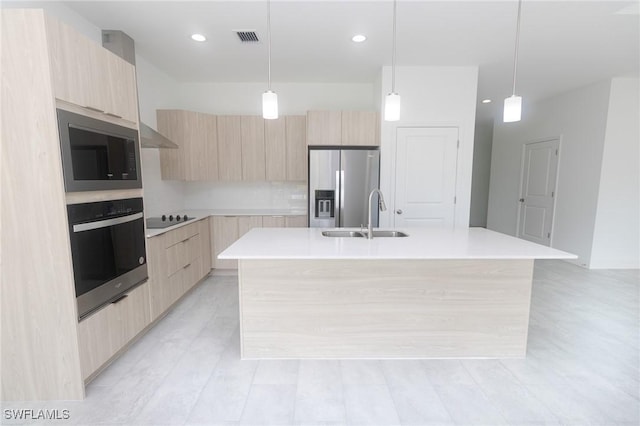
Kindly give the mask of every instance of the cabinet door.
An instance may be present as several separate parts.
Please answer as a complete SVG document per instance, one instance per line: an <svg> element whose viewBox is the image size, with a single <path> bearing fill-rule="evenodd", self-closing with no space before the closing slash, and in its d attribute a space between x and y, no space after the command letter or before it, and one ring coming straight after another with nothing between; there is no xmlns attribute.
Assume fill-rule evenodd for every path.
<svg viewBox="0 0 640 426"><path fill-rule="evenodd" d="M121 349L150 323L149 285L145 283L137 287L128 293L127 297L111 305L115 312L115 321L110 325L111 337L114 349L114 353Z"/></svg>
<svg viewBox="0 0 640 426"><path fill-rule="evenodd" d="M288 149L286 137L286 128L288 117L281 117L274 120L264 120L265 124L266 175L266 181L283 181L287 180L287 163Z"/></svg>
<svg viewBox="0 0 640 426"><path fill-rule="evenodd" d="M183 134L184 139L180 149L184 146L183 159L185 166L185 180L191 181L206 180L217 180L218 173L217 154L217 121L215 116L207 114L187 111L184 111Z"/></svg>
<svg viewBox="0 0 640 426"><path fill-rule="evenodd" d="M47 33L49 46L52 80L56 98L96 111L127 120L134 123L138 123L138 107L135 71L135 67L124 60L78 32L74 29L50 17L47 21Z"/></svg>
<svg viewBox="0 0 640 426"><path fill-rule="evenodd" d="M198 221L198 226L200 238L200 244L201 270L199 278L201 278L210 273L212 265L211 243L210 218L206 218Z"/></svg>
<svg viewBox="0 0 640 426"><path fill-rule="evenodd" d="M104 79L101 83L104 88L103 94L106 98L104 101L104 112L110 115L122 118L135 123L138 123L138 106L135 67L131 64L109 51L97 45L93 46L101 52L95 55L100 58L104 71L103 75Z"/></svg>
<svg viewBox="0 0 640 426"><path fill-rule="evenodd" d="M52 79L55 97L62 100L84 107L98 111L105 111L104 100L98 89L99 83L105 79L101 74L105 71L100 68L101 61L101 51L96 48L95 43L68 26L53 18L47 18L46 24L49 47Z"/></svg>
<svg viewBox="0 0 640 426"><path fill-rule="evenodd" d="M263 222L262 226L265 228L281 227L285 227L285 217L283 216L263 216Z"/></svg>
<svg viewBox="0 0 640 426"><path fill-rule="evenodd" d="M168 279L166 271L165 246L165 235L160 235L147 239L146 247L147 251L149 282L150 313L152 321L159 317L170 305L170 301L172 297L168 289Z"/></svg>
<svg viewBox="0 0 640 426"><path fill-rule="evenodd" d="M242 179L246 181L264 181L266 176L265 173L265 136L264 119L259 116L241 116L241 130L242 148L241 152L242 174Z"/></svg>
<svg viewBox="0 0 640 426"><path fill-rule="evenodd" d="M306 181L308 177L307 167L308 169L306 134L306 116L288 116L285 118L286 122L286 181Z"/></svg>
<svg viewBox="0 0 640 426"><path fill-rule="evenodd" d="M185 134L184 130L185 126L184 124L187 119L185 111L173 110L156 110L158 131L176 143L180 147L177 149L160 149L160 159L161 175L163 180L185 180L185 175L184 154L183 156Z"/></svg>
<svg viewBox="0 0 640 426"><path fill-rule="evenodd" d="M341 145L342 131L342 115L340 111L309 111L307 114L307 141L309 146L322 145Z"/></svg>
<svg viewBox="0 0 640 426"><path fill-rule="evenodd" d="M374 111L342 111L342 145L352 145L379 146L378 129L378 114Z"/></svg>
<svg viewBox="0 0 640 426"><path fill-rule="evenodd" d="M239 216L238 219L238 238L242 237L245 234L250 230L254 228L259 228L263 227L263 223L262 216Z"/></svg>
<svg viewBox="0 0 640 426"><path fill-rule="evenodd" d="M218 172L220 181L238 181L242 179L242 147L241 116L217 116L217 123L218 147Z"/></svg>
<svg viewBox="0 0 640 426"><path fill-rule="evenodd" d="M216 259L215 260L215 267L218 268L231 268L229 269L237 268L237 260L225 260L217 259L217 256L230 245L238 239L239 232L238 229L238 218L231 216L213 216L214 231L213 234Z"/></svg>
<svg viewBox="0 0 640 426"><path fill-rule="evenodd" d="M295 227L301 227L303 228L308 226L308 222L306 214L301 216L287 216L285 219L286 227L290 228Z"/></svg>

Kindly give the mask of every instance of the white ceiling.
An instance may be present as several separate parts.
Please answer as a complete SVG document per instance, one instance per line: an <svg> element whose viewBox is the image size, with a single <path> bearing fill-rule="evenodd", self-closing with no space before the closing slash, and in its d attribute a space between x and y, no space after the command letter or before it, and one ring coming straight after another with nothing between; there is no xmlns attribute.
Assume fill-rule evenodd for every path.
<svg viewBox="0 0 640 426"><path fill-rule="evenodd" d="M178 81L193 82L253 82L266 80L266 1L72 1L64 3L100 28L122 30L136 40L136 52ZM557 1L523 0L517 92L527 100L539 99L613 76L639 74L639 18L637 1ZM392 4L390 0L366 1L285 1L273 0L271 4L272 46L272 79L276 82L373 82L382 66L391 63ZM517 0L487 1L429 1L399 0L397 6L397 65L479 65L478 99L491 98L494 102L488 106L478 103L478 119L489 119L494 110L501 110L502 99L511 95ZM256 44L240 44L233 30L255 29L263 42ZM196 31L209 37L206 43L195 43L188 37ZM369 37L364 43L356 44L349 40L358 32Z"/></svg>

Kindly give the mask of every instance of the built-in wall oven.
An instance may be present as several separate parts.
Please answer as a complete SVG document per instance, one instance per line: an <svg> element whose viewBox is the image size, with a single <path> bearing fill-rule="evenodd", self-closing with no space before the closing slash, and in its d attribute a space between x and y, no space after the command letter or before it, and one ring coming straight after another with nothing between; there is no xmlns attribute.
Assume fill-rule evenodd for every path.
<svg viewBox="0 0 640 426"><path fill-rule="evenodd" d="M106 304L118 299L132 288L144 282L148 279L145 246L145 236L142 198L116 200L68 205L69 230L79 319L83 318Z"/></svg>

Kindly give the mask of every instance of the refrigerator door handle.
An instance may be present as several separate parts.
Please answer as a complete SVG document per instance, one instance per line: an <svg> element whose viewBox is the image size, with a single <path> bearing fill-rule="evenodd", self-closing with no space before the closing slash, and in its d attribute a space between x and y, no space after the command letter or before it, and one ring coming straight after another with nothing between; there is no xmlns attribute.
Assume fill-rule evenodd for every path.
<svg viewBox="0 0 640 426"><path fill-rule="evenodd" d="M341 219L340 220L341 210L341 181L340 179L341 171L336 169L335 174L335 194L334 207L335 227L339 227Z"/></svg>
<svg viewBox="0 0 640 426"><path fill-rule="evenodd" d="M340 169L340 179L339 200L340 200L339 205L340 210L339 225L341 227L343 227L345 223L344 214L344 208L345 202L344 198L345 192L345 181L344 170Z"/></svg>

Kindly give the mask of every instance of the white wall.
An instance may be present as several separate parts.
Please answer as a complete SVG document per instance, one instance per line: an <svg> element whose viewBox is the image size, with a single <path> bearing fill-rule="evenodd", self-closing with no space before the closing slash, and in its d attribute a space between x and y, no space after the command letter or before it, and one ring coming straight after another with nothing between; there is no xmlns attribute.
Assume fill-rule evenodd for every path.
<svg viewBox="0 0 640 426"><path fill-rule="evenodd" d="M560 137L559 171L551 246L579 255L578 264L588 266L590 262L601 166L609 102L610 81L606 81L575 90L534 104L523 104L522 121L514 123L503 123L500 116L495 120L491 164L490 188L487 228L512 235L516 235L517 218L523 144L545 138Z"/></svg>
<svg viewBox="0 0 640 426"><path fill-rule="evenodd" d="M401 119L397 122L381 122L381 188L388 202L388 210L380 214L380 226L391 226L395 192L395 136L397 127L431 127L454 126L459 128L460 147L458 157L458 164L456 190L457 201L455 219L455 227L468 227L469 221L474 135L478 72L478 67L396 67L396 91L401 97ZM391 67L383 67L377 109L383 110L384 98L391 88Z"/></svg>
<svg viewBox="0 0 640 426"><path fill-rule="evenodd" d="M475 127L473 160L472 181L470 207L470 216L469 225L476 227L486 227L487 223L487 214L489 190L493 131L493 122L479 124L477 122Z"/></svg>
<svg viewBox="0 0 640 426"><path fill-rule="evenodd" d="M605 137L598 199L590 266L592 268L640 268L640 131L639 127L640 113L639 99L640 87L638 78L616 78L612 80Z"/></svg>
<svg viewBox="0 0 640 426"><path fill-rule="evenodd" d="M185 187L185 199L184 204L186 209L228 209L307 210L307 186L305 182L241 182L227 183L199 182L188 182Z"/></svg>
<svg viewBox="0 0 640 426"><path fill-rule="evenodd" d="M372 84L338 84L316 83L272 83L272 89L278 94L279 115L304 115L309 110L371 110L375 106ZM266 90L266 83L258 82L256 83L182 83L178 85L176 108L215 114L229 114L262 115L261 102L262 93Z"/></svg>
<svg viewBox="0 0 640 426"><path fill-rule="evenodd" d="M141 148L141 155L145 208L145 214L149 217L173 212L184 208L184 183L179 181L165 181L161 179L159 149L153 148ZM167 75L159 70L139 55L136 55L136 71L138 90L139 105L141 121L157 130L156 109L172 108L175 103L177 83Z"/></svg>

